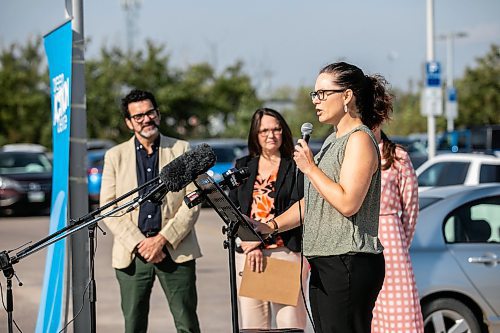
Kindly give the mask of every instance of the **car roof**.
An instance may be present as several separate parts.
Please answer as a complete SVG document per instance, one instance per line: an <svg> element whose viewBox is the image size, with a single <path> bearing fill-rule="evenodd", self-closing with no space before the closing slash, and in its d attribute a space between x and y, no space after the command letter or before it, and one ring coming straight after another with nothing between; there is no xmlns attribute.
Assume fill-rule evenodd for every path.
<svg viewBox="0 0 500 333"><path fill-rule="evenodd" d="M500 190L500 183L485 183L471 186L463 185L457 185L447 186L433 187L425 191L419 193L419 198L449 198L455 195L461 195L470 196L473 192L483 191L486 189L491 189L491 188Z"/></svg>
<svg viewBox="0 0 500 333"><path fill-rule="evenodd" d="M480 153L447 153L445 154L440 154L433 157L430 161L441 161L446 160L444 161L467 160L474 160L492 162L496 163L500 163L500 158L496 157L495 155L491 155Z"/></svg>
<svg viewBox="0 0 500 333"><path fill-rule="evenodd" d="M100 158L104 156L108 149L97 149L93 150L87 151L87 157L90 158Z"/></svg>
<svg viewBox="0 0 500 333"><path fill-rule="evenodd" d="M419 212L417 225L414 238L411 245L412 249L423 249L427 250L446 246L443 237L443 223L450 212L463 205L477 200L483 198L500 196L500 183L490 183L471 186L458 185L433 188L419 193L419 204L425 203Z"/></svg>
<svg viewBox="0 0 500 333"><path fill-rule="evenodd" d="M88 139L87 142L87 150L95 150L108 149L114 146L115 144L116 143L111 140L105 139Z"/></svg>
<svg viewBox="0 0 500 333"><path fill-rule="evenodd" d="M0 151L7 152L47 152L47 148L44 146L39 144L27 143L15 143L11 144L7 144L1 147Z"/></svg>
<svg viewBox="0 0 500 333"><path fill-rule="evenodd" d="M460 161L465 162L469 162L495 164L500 164L500 158L493 155L489 155L480 153L448 153L437 155L426 161L415 170L418 177L423 172L433 165L440 162L456 162Z"/></svg>

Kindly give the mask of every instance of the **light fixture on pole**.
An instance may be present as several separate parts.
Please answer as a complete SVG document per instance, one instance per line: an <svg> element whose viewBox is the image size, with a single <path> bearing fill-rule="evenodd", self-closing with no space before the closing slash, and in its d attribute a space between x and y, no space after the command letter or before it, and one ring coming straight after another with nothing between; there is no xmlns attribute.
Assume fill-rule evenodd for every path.
<svg viewBox="0 0 500 333"><path fill-rule="evenodd" d="M446 40L446 93L445 112L447 120L447 131L451 133L454 129L454 121L458 115L458 109L456 89L455 90L454 83L454 41L455 39L467 37L467 33L463 32L451 32L437 36L437 40Z"/></svg>

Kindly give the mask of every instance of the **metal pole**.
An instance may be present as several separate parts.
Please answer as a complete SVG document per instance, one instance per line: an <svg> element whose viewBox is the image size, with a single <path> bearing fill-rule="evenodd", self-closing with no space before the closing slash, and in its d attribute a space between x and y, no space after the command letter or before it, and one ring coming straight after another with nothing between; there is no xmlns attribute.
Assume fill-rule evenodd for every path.
<svg viewBox="0 0 500 333"><path fill-rule="evenodd" d="M427 22L427 62L434 61L434 16L433 11L434 7L433 0L426 0L427 8L426 12ZM435 116L431 114L427 115L428 149L428 157L429 159L435 156L436 152L436 129Z"/></svg>
<svg viewBox="0 0 500 333"><path fill-rule="evenodd" d="M447 94L450 89L454 87L453 66L453 57L454 57L453 53L454 33L449 33L446 37L446 41L447 63L447 69L446 80ZM451 133L454 129L454 120L451 116L447 115L447 131ZM446 104L450 103L448 97L446 99Z"/></svg>
<svg viewBox="0 0 500 333"><path fill-rule="evenodd" d="M72 70L71 113L70 154L70 176L69 180L70 204L70 218L85 215L88 211L88 196L86 172L87 161L86 150L87 134L85 77L84 72L85 67L84 50L85 46L84 37L83 0L71 0L71 6L73 37ZM83 297L89 281L89 256L87 230L81 230L72 235L70 242L72 258L72 292L73 316L81 309L83 309L75 320L73 325L75 333L93 332L92 328L91 313L88 298Z"/></svg>

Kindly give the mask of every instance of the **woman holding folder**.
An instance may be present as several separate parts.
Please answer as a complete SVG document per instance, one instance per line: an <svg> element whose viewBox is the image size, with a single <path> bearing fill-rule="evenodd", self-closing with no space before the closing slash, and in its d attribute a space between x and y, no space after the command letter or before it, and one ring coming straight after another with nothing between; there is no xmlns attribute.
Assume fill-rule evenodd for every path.
<svg viewBox="0 0 500 333"><path fill-rule="evenodd" d="M295 188L297 183L296 174L296 167L292 158L294 147L291 131L286 122L279 112L268 108L257 109L252 118L248 141L249 155L236 161L236 168L249 167L250 177L239 187L230 193L231 200L240 208L241 212L257 221L265 221L284 212L293 202L301 198L303 193L302 180L300 189ZM241 250L236 255L236 266L239 291L242 279L246 279L243 272L246 265L246 270L263 274L255 276L265 281L263 270L268 258L285 260L289 262L297 263L298 267L302 267L302 276L299 269L295 278L299 281L302 277L303 285L307 284L308 266L305 259L301 266L301 228L275 234L266 245L255 247L254 242L241 242ZM269 329L274 318L277 328L295 328L304 329L306 325L306 311L300 290L300 283L293 290L289 290L293 299L292 304L284 304L272 301L264 295L263 299L242 296L238 296L240 308L241 328L246 329ZM283 285L276 285L271 288L283 288Z"/></svg>

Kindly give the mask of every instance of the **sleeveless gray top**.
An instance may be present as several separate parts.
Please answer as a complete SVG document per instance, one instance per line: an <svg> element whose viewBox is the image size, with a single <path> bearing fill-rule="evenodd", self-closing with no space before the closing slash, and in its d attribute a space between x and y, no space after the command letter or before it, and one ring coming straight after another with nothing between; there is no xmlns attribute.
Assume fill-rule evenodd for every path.
<svg viewBox="0 0 500 333"><path fill-rule="evenodd" d="M375 137L368 127L361 125L341 137L336 138L336 133L331 134L325 141L320 152L315 157L315 162L324 173L335 182L339 181L341 167L344 157L346 145L351 134L357 131L362 131L368 133L372 139L373 143L378 155L378 169L372 178L368 191L359 211L351 217L345 217L326 201L311 184L306 176L304 186L305 210L303 243L305 256L311 257L316 256L326 256L360 252L377 254L384 250L378 238L379 211L381 184L381 157Z"/></svg>

